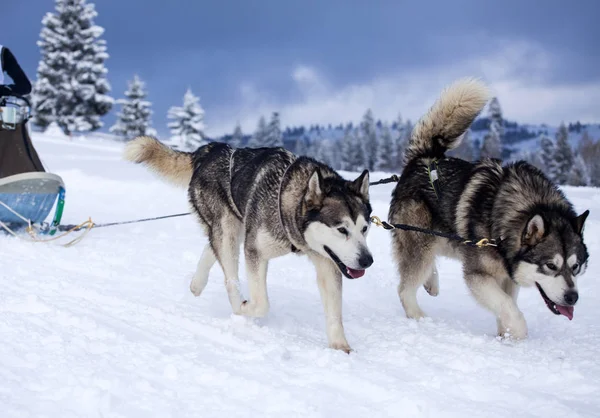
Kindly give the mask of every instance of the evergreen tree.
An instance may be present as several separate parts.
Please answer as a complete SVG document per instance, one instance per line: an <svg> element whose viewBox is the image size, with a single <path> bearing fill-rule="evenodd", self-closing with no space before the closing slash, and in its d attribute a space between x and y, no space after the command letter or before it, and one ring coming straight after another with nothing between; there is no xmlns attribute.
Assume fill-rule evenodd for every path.
<svg viewBox="0 0 600 418"><path fill-rule="evenodd" d="M107 70L104 63L108 57L105 40L100 39L105 29L94 24L97 13L93 4L88 4L86 0L55 0L55 13L48 13L42 20L43 26L38 43L42 56L37 72L37 79L33 91L33 123L45 129L51 122L56 122L66 134L96 130L104 125L99 119L112 109L114 101L109 95L110 85L107 80Z"/></svg>
<svg viewBox="0 0 600 418"><path fill-rule="evenodd" d="M267 128L265 119L262 115L259 120L258 127L248 144L248 147L257 148L266 146Z"/></svg>
<svg viewBox="0 0 600 418"><path fill-rule="evenodd" d="M364 169L373 170L375 164L377 145L377 133L374 118L371 110L369 108L364 116L360 126L360 143L362 151L362 164L356 169Z"/></svg>
<svg viewBox="0 0 600 418"><path fill-rule="evenodd" d="M193 151L208 142L205 138L204 131L205 127L204 120L204 111L199 102L199 98L192 93L191 89L188 89L184 95L182 108L175 106L170 108L168 112L168 118L172 121L168 123L172 136L172 140L179 143L179 147L184 150Z"/></svg>
<svg viewBox="0 0 600 418"><path fill-rule="evenodd" d="M155 130L151 128L151 115L152 117L151 103L145 100L147 93L145 89L145 83L141 81L139 77L135 75L132 81L128 83L128 89L125 93L126 99L120 99L116 101L123 107L117 116L117 121L110 129L111 132L125 140L129 140L142 135L156 135Z"/></svg>
<svg viewBox="0 0 600 418"><path fill-rule="evenodd" d="M568 132L564 123L562 123L559 128L556 134L556 146L554 156L555 171L553 180L557 183L562 185L567 184L568 178L574 162L573 152L568 140Z"/></svg>
<svg viewBox="0 0 600 418"><path fill-rule="evenodd" d="M315 159L323 163L332 167L336 167L336 163L334 153L334 149L332 141L328 139L324 139L317 142L316 145Z"/></svg>
<svg viewBox="0 0 600 418"><path fill-rule="evenodd" d="M283 139L280 124L280 120L278 112L273 112L271 119L268 126L266 130L265 141L263 146L270 147L283 147Z"/></svg>
<svg viewBox="0 0 600 418"><path fill-rule="evenodd" d="M239 122L236 126L232 136L229 142L229 145L234 148L240 148L243 142L243 134Z"/></svg>
<svg viewBox="0 0 600 418"><path fill-rule="evenodd" d="M391 152L392 165L391 169L394 171L400 171L403 165L402 162L404 152L406 144L405 143L405 126L401 114L399 114L396 120L392 125L393 136L392 137L392 154Z"/></svg>
<svg viewBox="0 0 600 418"><path fill-rule="evenodd" d="M586 170L589 174L590 180L589 184L595 187L600 186L600 142L594 142L589 135L587 129L583 134L578 147L578 153L586 164Z"/></svg>
<svg viewBox="0 0 600 418"><path fill-rule="evenodd" d="M345 130L340 146L340 169L348 171L354 171L358 170L358 167L362 165L362 151L356 134L351 125L348 125Z"/></svg>
<svg viewBox="0 0 600 418"><path fill-rule="evenodd" d="M388 124L382 124L382 132L379 138L374 169L376 171L385 171L390 172L395 169L394 152L395 147L390 128Z"/></svg>
<svg viewBox="0 0 600 418"><path fill-rule="evenodd" d="M474 151L470 133L470 130L467 130L462 139L460 145L456 148L448 152L448 156L462 159L468 161L474 161Z"/></svg>
<svg viewBox="0 0 600 418"><path fill-rule="evenodd" d="M304 136L299 136L296 141L295 144L295 149L294 151L295 155L300 156L306 156L308 152L308 149L309 145L306 137Z"/></svg>
<svg viewBox="0 0 600 418"><path fill-rule="evenodd" d="M501 109L497 98L494 97L490 102L488 109L490 124L489 133L484 138L480 153L480 158L495 158L500 159L502 156L502 145L504 134L504 124Z"/></svg>
<svg viewBox="0 0 600 418"><path fill-rule="evenodd" d="M503 116L501 108L498 99L495 97L490 100L488 108L488 116L490 120L490 131L493 130L497 132L499 138L501 143L503 142L505 133Z"/></svg>
<svg viewBox="0 0 600 418"><path fill-rule="evenodd" d="M554 159L555 147L554 142L549 138L547 136L543 136L540 141L540 146L541 150L540 154L540 158L542 165L542 171L548 175L550 179L554 180L555 174L556 176L555 169Z"/></svg>
<svg viewBox="0 0 600 418"><path fill-rule="evenodd" d="M573 186L586 186L590 184L590 177L585 163L581 155L576 155L574 158L574 163L569 173L567 184Z"/></svg>

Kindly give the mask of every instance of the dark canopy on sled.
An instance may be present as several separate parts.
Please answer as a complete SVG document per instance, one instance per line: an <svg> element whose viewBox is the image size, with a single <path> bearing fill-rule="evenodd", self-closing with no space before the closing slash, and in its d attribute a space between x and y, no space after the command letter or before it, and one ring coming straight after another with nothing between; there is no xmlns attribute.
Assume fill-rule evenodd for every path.
<svg viewBox="0 0 600 418"><path fill-rule="evenodd" d="M26 128L24 124L18 124L14 130L9 130L0 128L0 178L8 177L12 175L30 172L44 172L45 170L36 151Z"/></svg>

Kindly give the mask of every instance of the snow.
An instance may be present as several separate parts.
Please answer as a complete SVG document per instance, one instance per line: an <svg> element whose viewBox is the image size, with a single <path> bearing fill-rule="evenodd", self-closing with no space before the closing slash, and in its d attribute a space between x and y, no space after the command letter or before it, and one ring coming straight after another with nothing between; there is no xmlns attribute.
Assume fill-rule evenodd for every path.
<svg viewBox="0 0 600 418"><path fill-rule="evenodd" d="M591 260L587 275L580 280L580 297L573 322L550 313L536 290L523 289L519 301L529 325L530 339L517 343L496 340L494 316L476 305L465 287L458 262L440 258L441 295L433 299L420 290L419 301L431 318L418 322L406 319L396 295L397 275L390 257L390 233L374 227L367 238L376 262L362 279L344 281L344 326L354 352L349 355L327 348L323 312L312 266L306 259L291 254L271 262L268 277L271 311L264 320L232 316L218 265L213 268L207 288L198 299L187 288L206 240L191 216L94 230L74 248L29 243L0 235L2 259L0 302L0 407L1 417L178 417L466 417L596 417L600 415L600 324L600 284L596 259L600 245L600 190L591 188L565 188L578 210L591 209L585 232ZM105 141L57 139L33 132L33 142L48 169L62 176L68 187L64 223L78 223L90 216L98 223L188 211L185 191L168 186L143 168L120 160L121 145ZM385 218L393 185L381 185L371 190L374 213ZM373 174L373 181L387 175ZM245 295L245 274L241 268Z"/></svg>

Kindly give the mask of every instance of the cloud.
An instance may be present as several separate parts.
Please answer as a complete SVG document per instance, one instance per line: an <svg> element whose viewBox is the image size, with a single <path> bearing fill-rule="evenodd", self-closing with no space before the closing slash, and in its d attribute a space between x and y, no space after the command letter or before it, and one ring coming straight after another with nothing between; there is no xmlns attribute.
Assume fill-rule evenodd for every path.
<svg viewBox="0 0 600 418"><path fill-rule="evenodd" d="M232 131L236 122L240 122L244 131L249 133L253 131L261 114L268 117L272 111L279 111L284 126L354 122L358 122L369 107L377 117L387 121L395 120L400 112L404 119L417 120L430 106L444 87L456 79L467 76L479 77L486 81L499 99L506 118L523 123L544 123L557 124L563 121L600 122L600 111L596 104L600 102L600 84L572 85L553 85L549 82L550 70L556 58L535 43L527 42L500 42L494 52L482 57L469 57L451 65L399 72L392 72L370 80L334 88L317 68L307 65L299 65L292 70L290 76L291 90L296 93L293 98L285 100L278 98L267 89L259 89L255 83L247 82L240 85L238 103L234 106L215 110L213 115L207 114L213 128L209 133L214 135Z"/></svg>

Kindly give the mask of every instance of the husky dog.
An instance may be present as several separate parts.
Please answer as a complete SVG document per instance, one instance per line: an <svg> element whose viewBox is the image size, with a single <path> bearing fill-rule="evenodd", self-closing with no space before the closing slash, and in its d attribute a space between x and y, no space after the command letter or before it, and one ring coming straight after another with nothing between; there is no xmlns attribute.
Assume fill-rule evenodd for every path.
<svg viewBox="0 0 600 418"><path fill-rule="evenodd" d="M399 268L400 278L398 293L407 317L418 319L425 315L417 303L416 292L422 284L429 295L436 296L439 292L438 273L435 266L435 255L451 256L462 261L464 278L474 298L497 317L498 335L521 339L528 334L525 318L516 303L519 287L537 287L550 312L572 319L575 305L578 299L577 280L587 268L588 256L582 233L589 210L578 216L561 191L538 169L524 162L502 165L501 161L488 159L473 163L458 159L445 157L445 152L458 146L463 135L489 99L487 87L476 79L462 79L448 87L414 129L405 156L406 166L394 191L388 217L390 223L402 223L457 234L467 238L484 237L496 239L498 247L475 248L442 238L398 230L393 231L393 252Z"/></svg>
<svg viewBox="0 0 600 418"><path fill-rule="evenodd" d="M269 309L266 281L268 263L270 259L294 252L307 255L316 268L317 280L326 317L326 325L329 347L347 352L351 350L346 339L342 323L342 276L352 279L361 277L374 261L365 241L370 225L369 174L366 170L354 181L345 180L331 168L307 157L297 157L283 148L235 149L223 143L210 143L191 153L175 151L152 137L142 136L127 144L125 158L136 163L144 163L151 169L177 185L187 187L189 201L209 240L202 254L190 287L192 293L198 297L206 286L210 268L218 261L224 273L226 290L234 313L255 317L265 316ZM245 301L240 292L238 273L239 248L243 241L250 299Z"/></svg>

